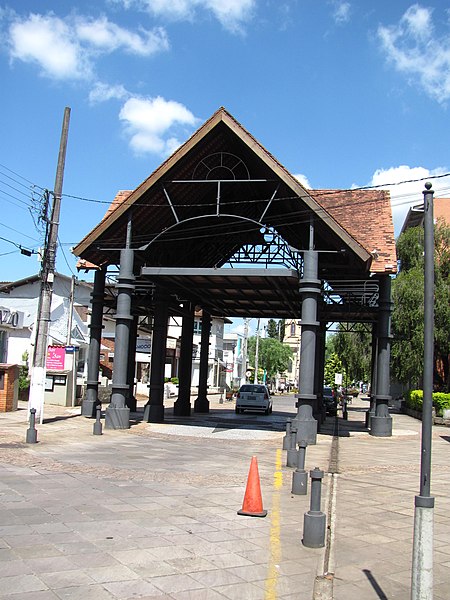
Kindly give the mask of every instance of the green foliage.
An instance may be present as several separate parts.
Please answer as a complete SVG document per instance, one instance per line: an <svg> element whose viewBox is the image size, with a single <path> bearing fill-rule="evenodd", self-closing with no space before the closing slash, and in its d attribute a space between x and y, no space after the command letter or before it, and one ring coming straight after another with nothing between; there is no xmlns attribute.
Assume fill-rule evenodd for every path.
<svg viewBox="0 0 450 600"><path fill-rule="evenodd" d="M259 338L258 357L258 369L266 369L267 379L275 377L277 373L281 373L288 368L289 362L292 358L292 351L289 346L282 344L276 338ZM255 365L256 339L254 336L248 339L248 351L249 363L253 368Z"/></svg>
<svg viewBox="0 0 450 600"><path fill-rule="evenodd" d="M337 333L327 339L327 350L329 347L329 358L334 354L337 356L342 366L342 370L336 372L343 372L343 383L346 387L351 381L370 381L371 351L371 335L363 324L355 324L352 331L345 331L343 324L339 324Z"/></svg>
<svg viewBox="0 0 450 600"><path fill-rule="evenodd" d="M437 416L442 416L445 409L450 409L450 393L434 392L432 396L433 405ZM422 412L423 404L423 390L418 389L416 390L411 390L405 395L406 405L410 409Z"/></svg>
<svg viewBox="0 0 450 600"><path fill-rule="evenodd" d="M401 263L401 270L393 283L393 300L394 306L392 318L393 341L391 349L392 373L400 382L413 387L421 387L421 375L423 371L423 340L424 288L423 261L423 227L407 229L397 240L397 253ZM443 389L450 391L450 337L448 333L450 326L450 226L440 219L435 227L435 296L434 349L435 367L434 380Z"/></svg>
<svg viewBox="0 0 450 600"><path fill-rule="evenodd" d="M169 380L175 385L178 385L179 383L179 378L177 377L173 377Z"/></svg>
<svg viewBox="0 0 450 600"><path fill-rule="evenodd" d="M327 386L335 387L335 374L340 372L343 376L343 380L346 379L343 366L341 361L339 357L336 353L332 353L327 359L325 364L324 373L324 379Z"/></svg>
<svg viewBox="0 0 450 600"><path fill-rule="evenodd" d="M433 396L433 406L435 407L437 416L442 416L445 409L450 409L450 393L435 392L432 396Z"/></svg>
<svg viewBox="0 0 450 600"><path fill-rule="evenodd" d="M23 364L19 367L19 390L26 390L30 387L30 382L28 362L29 355L27 351L22 354L22 360Z"/></svg>
<svg viewBox="0 0 450 600"><path fill-rule="evenodd" d="M274 319L270 319L268 320L267 329L267 334L269 338L273 338L278 339L278 325Z"/></svg>

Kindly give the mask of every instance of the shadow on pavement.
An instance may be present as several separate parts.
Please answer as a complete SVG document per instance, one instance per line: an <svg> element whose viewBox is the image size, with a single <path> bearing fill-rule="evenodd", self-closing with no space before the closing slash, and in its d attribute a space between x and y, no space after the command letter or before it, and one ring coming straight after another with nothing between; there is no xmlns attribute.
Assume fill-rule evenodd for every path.
<svg viewBox="0 0 450 600"><path fill-rule="evenodd" d="M388 600L388 598L386 594L385 594L375 578L370 570L366 569L363 569L363 571L373 588L375 592L380 600Z"/></svg>

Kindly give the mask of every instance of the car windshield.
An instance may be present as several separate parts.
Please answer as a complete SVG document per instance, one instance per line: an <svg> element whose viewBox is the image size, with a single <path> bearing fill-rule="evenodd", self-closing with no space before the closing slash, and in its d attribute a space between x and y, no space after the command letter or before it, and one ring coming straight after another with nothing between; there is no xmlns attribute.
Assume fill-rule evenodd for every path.
<svg viewBox="0 0 450 600"><path fill-rule="evenodd" d="M239 392L263 393L267 392L265 386L261 385L242 385Z"/></svg>

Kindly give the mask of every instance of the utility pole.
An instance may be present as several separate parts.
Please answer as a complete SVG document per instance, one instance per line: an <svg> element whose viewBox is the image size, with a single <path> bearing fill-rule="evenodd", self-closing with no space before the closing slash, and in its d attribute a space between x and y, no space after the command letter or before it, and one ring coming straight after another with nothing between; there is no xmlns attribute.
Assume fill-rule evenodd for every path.
<svg viewBox="0 0 450 600"><path fill-rule="evenodd" d="M66 345L71 346L71 336L73 320L74 298L76 279L76 277L72 274L71 283L71 287L69 299L69 306L68 321L66 339Z"/></svg>
<svg viewBox="0 0 450 600"><path fill-rule="evenodd" d="M40 295L38 304L37 327L30 384L29 409L36 408L36 416L42 425L43 419L43 414L48 340L54 277L56 262L56 255L62 190L67 143L70 114L70 107L65 107L55 182L53 196L54 196L50 222L48 230L48 237L46 238L40 275L41 283Z"/></svg>
<svg viewBox="0 0 450 600"><path fill-rule="evenodd" d="M259 345L260 323L260 319L258 318L256 334L256 339L255 360L255 365L254 380L254 384L258 384L258 379L259 355L258 357L259 351Z"/></svg>

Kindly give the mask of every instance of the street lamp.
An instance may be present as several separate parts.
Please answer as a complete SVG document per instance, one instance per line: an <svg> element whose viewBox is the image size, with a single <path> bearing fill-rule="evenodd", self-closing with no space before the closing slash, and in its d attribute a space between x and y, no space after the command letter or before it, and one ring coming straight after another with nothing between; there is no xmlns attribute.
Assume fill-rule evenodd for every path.
<svg viewBox="0 0 450 600"><path fill-rule="evenodd" d="M432 600L433 596L433 526L434 498L430 493L431 468L432 428L432 400L434 356L434 235L433 198L432 183L426 182L424 194L424 218L423 222L424 230L424 350L423 383L422 433L421 448L420 493L415 499L414 531L411 596L411 600Z"/></svg>

